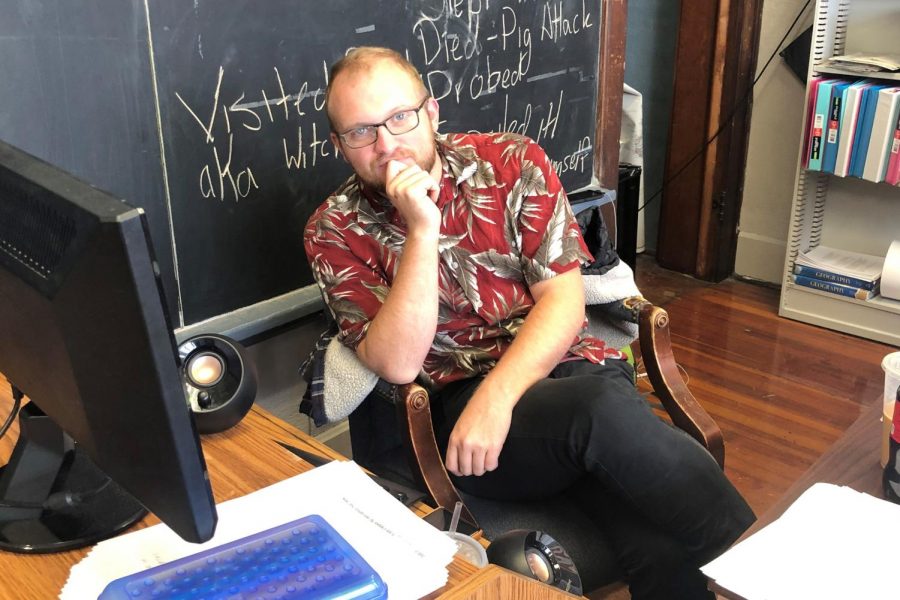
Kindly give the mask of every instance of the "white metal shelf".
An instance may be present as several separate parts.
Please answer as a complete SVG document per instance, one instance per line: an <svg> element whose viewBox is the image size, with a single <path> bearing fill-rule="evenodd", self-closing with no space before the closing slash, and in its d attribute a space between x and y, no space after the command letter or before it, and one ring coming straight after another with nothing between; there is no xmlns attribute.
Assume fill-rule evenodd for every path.
<svg viewBox="0 0 900 600"><path fill-rule="evenodd" d="M788 283L783 287L779 315L812 324L821 326L900 347L900 302L878 296L868 301L864 301L831 294L792 283Z"/></svg>
<svg viewBox="0 0 900 600"><path fill-rule="evenodd" d="M794 284L792 274L797 254L820 245L881 256L886 253L891 241L900 238L900 188L881 183L811 171L802 167L803 139L798 162L779 313L783 316L900 347L900 302L879 296L867 301L844 297ZM861 74L832 68L818 67L828 57L851 52L879 53L900 51L896 25L900 22L900 3L877 0L817 0L809 69L810 77L825 73L900 81L900 73ZM808 122L809 114L804 114L804 123Z"/></svg>

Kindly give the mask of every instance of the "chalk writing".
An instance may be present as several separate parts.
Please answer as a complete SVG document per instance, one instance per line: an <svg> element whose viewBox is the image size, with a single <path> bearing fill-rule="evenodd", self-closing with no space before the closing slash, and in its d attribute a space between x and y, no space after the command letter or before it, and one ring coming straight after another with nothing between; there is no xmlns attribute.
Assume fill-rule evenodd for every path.
<svg viewBox="0 0 900 600"><path fill-rule="evenodd" d="M287 171L308 169L316 166L321 160L338 156L329 137L320 135L319 123L304 119L310 110L314 115L324 110L324 87L311 88L309 81L300 82L295 93L290 93L278 67L272 67L272 90L259 89L259 100L248 101L247 93L241 89L233 99L223 99L222 87L226 79L225 68L220 66L208 106L209 118L201 118L196 110L176 91L175 96L199 128L198 134L209 151L208 160L199 172L199 191L204 198L231 199L239 201L261 188L251 164L253 156L242 152L239 160L235 155L235 147L242 148L252 138L260 138L254 142L281 143L284 159L284 167ZM295 138L282 135L280 127L272 137L264 128L268 124L295 123Z"/></svg>
<svg viewBox="0 0 900 600"><path fill-rule="evenodd" d="M539 0L443 0L439 3L425 3L410 21L406 47L398 48L421 70L425 86L441 106L442 115L472 114L472 106L485 117L476 123L452 121L457 131L472 127L527 135L540 143L554 142L561 130L569 148L556 148L552 163L559 173L590 172L594 118L579 120L586 131L570 131L573 110L594 110L568 98L574 72L578 84L594 78L592 64L574 56L553 63L544 57L556 53L563 57L573 39L597 35L594 14L597 6L587 1ZM319 57L309 64L313 72L281 64L255 65L256 72L250 74L226 61L204 82L209 93L188 96L177 90L174 94L190 125L185 128L195 141L198 156L205 157L196 168L196 179L201 198L236 201L252 198L269 185L283 185L278 178L310 175L312 170L338 158L338 152L330 138L324 106L329 60ZM382 33L378 20L348 23L351 32L366 42ZM527 86L542 85L540 97L522 90Z"/></svg>

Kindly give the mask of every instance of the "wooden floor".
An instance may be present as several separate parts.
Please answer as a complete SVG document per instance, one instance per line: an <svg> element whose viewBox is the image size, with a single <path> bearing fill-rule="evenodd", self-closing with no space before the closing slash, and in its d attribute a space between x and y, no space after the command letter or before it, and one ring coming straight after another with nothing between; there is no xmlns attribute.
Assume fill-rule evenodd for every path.
<svg viewBox="0 0 900 600"><path fill-rule="evenodd" d="M862 407L881 397L884 377L880 364L883 356L896 348L779 317L777 288L730 279L714 285L659 268L651 257L640 256L635 278L645 297L668 310L675 358L686 374L689 388L721 427L726 442L726 473L758 515L765 511L858 417Z"/></svg>

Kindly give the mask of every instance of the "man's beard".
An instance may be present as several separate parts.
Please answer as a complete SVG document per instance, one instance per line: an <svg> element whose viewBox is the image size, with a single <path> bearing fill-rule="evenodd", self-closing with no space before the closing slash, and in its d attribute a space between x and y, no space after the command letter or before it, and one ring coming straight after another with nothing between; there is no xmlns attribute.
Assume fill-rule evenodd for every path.
<svg viewBox="0 0 900 600"><path fill-rule="evenodd" d="M404 156L402 153L399 157L393 157L390 159L414 158L416 165L424 171L430 174L438 158L437 147L435 143L429 156L420 160L411 155ZM383 177L377 181L368 179L357 173L357 175L367 188L374 190L384 196L386 196L386 183Z"/></svg>

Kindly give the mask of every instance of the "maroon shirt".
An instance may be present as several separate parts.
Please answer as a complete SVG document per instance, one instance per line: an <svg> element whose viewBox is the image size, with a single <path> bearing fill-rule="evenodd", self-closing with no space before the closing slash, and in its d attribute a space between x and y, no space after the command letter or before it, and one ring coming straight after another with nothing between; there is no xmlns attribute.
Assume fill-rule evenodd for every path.
<svg viewBox="0 0 900 600"><path fill-rule="evenodd" d="M544 151L535 142L515 134L452 134L436 137L438 151L443 161L443 173L437 205L442 211L439 252L439 311L436 335L423 365L423 375L435 386L488 372L508 348L535 302L528 286L578 267L591 259L560 182ZM360 182L354 175L320 206L307 223L304 243L314 276L338 324L342 342L353 349L364 339L369 324L381 307L396 274L407 231L404 221L389 201ZM566 358L582 357L593 362L624 356L582 331L573 341Z"/></svg>

